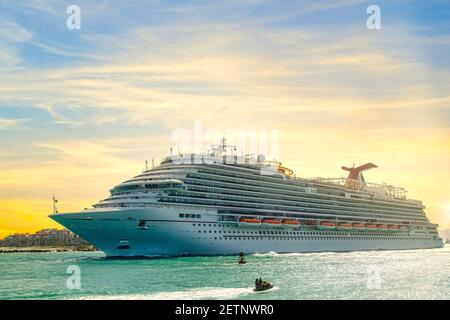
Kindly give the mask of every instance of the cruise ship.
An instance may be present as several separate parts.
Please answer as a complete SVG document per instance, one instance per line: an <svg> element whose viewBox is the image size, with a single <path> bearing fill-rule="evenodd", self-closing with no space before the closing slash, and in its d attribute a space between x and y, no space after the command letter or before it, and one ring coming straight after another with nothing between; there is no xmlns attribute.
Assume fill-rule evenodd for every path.
<svg viewBox="0 0 450 320"><path fill-rule="evenodd" d="M266 161L263 155L235 155L236 148L228 146L224 138L219 144L214 146L206 152L189 154L171 154L163 159L159 165L148 168L138 175L112 188L109 197L80 212L74 213L54 213L50 215L52 219L90 242L110 257L141 257L195 255L226 255L275 252L280 253L338 251L412 249L443 247L443 241L439 238L436 224L430 223L424 211L424 205L418 200L406 199L406 189L384 184L374 184L365 181L362 172L377 166L371 163L356 167L341 167L349 173L346 179L300 178L278 161Z"/></svg>

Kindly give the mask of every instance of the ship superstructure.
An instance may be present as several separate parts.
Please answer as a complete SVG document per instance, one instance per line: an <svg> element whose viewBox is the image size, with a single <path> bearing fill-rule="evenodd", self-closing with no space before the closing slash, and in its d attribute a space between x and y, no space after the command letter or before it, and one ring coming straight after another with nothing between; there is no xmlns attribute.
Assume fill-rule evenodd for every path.
<svg viewBox="0 0 450 320"><path fill-rule="evenodd" d="M424 212L424 206L420 201L407 199L405 189L384 184L374 184L365 181L362 171L377 167L370 163L358 167L342 168L350 173L346 179L309 179L297 178L292 171L276 161L266 161L263 155L238 156L224 140L206 153L188 154L172 154L164 158L160 164L112 188L109 197L97 203L91 208L78 213L54 214L50 217L87 240L102 250L109 256L157 256L227 254L263 252L303 252L431 248L443 246L437 232L437 225L430 223Z"/></svg>

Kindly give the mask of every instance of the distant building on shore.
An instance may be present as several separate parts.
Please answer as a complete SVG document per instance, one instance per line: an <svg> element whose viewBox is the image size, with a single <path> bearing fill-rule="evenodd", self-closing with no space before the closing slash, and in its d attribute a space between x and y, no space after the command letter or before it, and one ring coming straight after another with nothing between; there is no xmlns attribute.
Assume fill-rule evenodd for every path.
<svg viewBox="0 0 450 320"><path fill-rule="evenodd" d="M44 246L86 246L90 245L87 241L81 238L77 235L66 229L61 230L55 229L43 229L33 234L25 233L18 233L12 234L0 241L0 247L21 247Z"/></svg>

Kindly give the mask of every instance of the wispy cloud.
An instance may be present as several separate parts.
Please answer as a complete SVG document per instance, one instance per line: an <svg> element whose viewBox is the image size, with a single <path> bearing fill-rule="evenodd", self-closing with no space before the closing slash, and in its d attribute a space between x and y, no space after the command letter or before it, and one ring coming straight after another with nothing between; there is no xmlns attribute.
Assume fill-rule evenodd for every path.
<svg viewBox="0 0 450 320"><path fill-rule="evenodd" d="M15 127L19 126L18 125L27 121L27 119L4 119L0 118L0 129L9 129Z"/></svg>
<svg viewBox="0 0 450 320"><path fill-rule="evenodd" d="M363 110L387 108L423 106L423 110L430 114L449 99L443 95L447 86L448 70L436 70L420 61L408 59L384 51L380 48L366 50L369 40L349 33L350 37L343 35L331 44L329 38L316 31L302 31L268 32L262 38L255 29L238 33L234 26L220 26L216 25L206 30L197 26L183 29L157 29L150 31L139 28L113 39L93 36L89 41L97 42L101 53L103 46L120 51L114 55L114 59L95 65L88 64L41 71L28 70L12 75L3 81L0 91L4 100L10 104L30 104L46 109L55 121L72 125L82 123L106 124L116 121L132 124L147 124L162 114L178 114L171 125L177 126L177 119L187 119L192 112L213 118L214 113L204 111L217 109L240 110L241 115L250 116L256 111L260 114L272 113L274 104L278 106L277 114L282 117L293 112L309 113L326 112L320 118L334 117L336 112L350 110L353 117L368 114ZM178 34L174 41L163 41L172 34ZM86 113L86 109L98 110L97 114ZM223 33L218 41L216 35L220 29ZM375 125L390 125L387 118L383 123ZM115 110L120 113L111 114L108 110ZM124 53L119 53L122 48L127 48ZM431 73L434 79L430 81Z"/></svg>
<svg viewBox="0 0 450 320"><path fill-rule="evenodd" d="M8 72L19 65L22 61L21 57L16 46L21 43L29 41L32 39L33 35L30 31L19 25L14 21L3 17L0 14L0 73L2 70Z"/></svg>

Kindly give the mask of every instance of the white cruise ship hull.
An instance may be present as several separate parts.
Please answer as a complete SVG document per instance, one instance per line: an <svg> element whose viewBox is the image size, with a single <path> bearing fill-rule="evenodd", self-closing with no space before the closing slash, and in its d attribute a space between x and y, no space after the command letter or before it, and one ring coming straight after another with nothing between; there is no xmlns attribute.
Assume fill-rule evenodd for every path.
<svg viewBox="0 0 450 320"><path fill-rule="evenodd" d="M219 216L215 210L203 209L189 209L173 206L153 206L155 207L112 209L93 209L78 213L53 214L49 217L85 239L101 250L109 257L142 257L192 255L234 255L242 252L246 254L276 252L280 253L338 251L376 250L417 249L443 247L440 238L435 240L418 235L410 231L388 232L320 230L308 227L295 229L289 228L273 228L262 226L244 228L237 223L219 221Z"/></svg>

